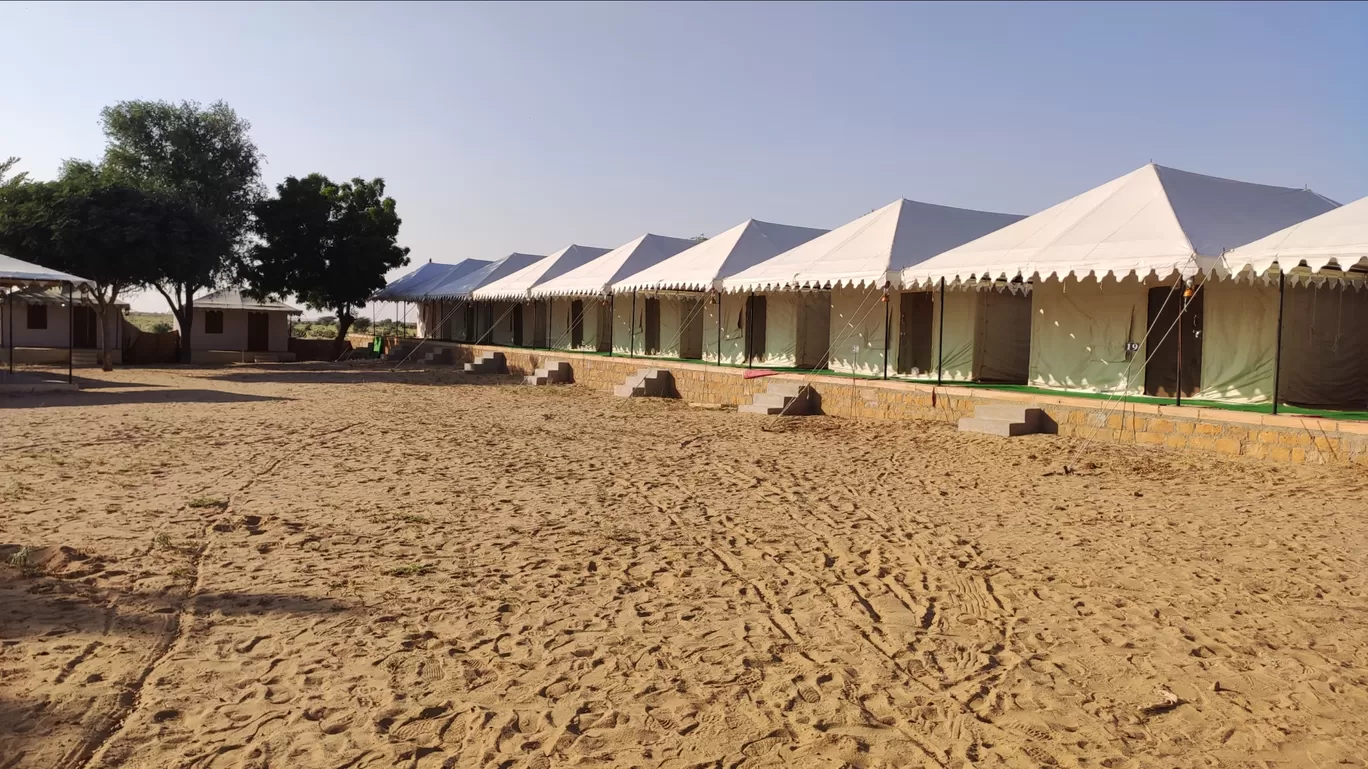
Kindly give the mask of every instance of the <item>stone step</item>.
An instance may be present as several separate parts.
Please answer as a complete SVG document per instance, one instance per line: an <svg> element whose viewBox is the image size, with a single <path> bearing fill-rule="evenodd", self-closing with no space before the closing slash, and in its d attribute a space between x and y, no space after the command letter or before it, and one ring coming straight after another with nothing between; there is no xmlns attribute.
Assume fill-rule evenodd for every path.
<svg viewBox="0 0 1368 769"><path fill-rule="evenodd" d="M752 403L759 406L785 408L799 399L797 397L769 392L759 393L753 396Z"/></svg>
<svg viewBox="0 0 1368 769"><path fill-rule="evenodd" d="M623 384L614 387L614 394L619 397L674 397L673 377L668 369L644 368L638 370L636 374L629 375Z"/></svg>
<svg viewBox="0 0 1368 769"><path fill-rule="evenodd" d="M480 354L472 363L464 364L464 371L468 373L481 374L507 374L506 358L502 352L489 352Z"/></svg>
<svg viewBox="0 0 1368 769"><path fill-rule="evenodd" d="M766 392L776 394L783 395L796 398L804 395L808 388L807 384L800 382L776 381L772 381L767 384Z"/></svg>
<svg viewBox="0 0 1368 769"><path fill-rule="evenodd" d="M424 362L431 364L448 364L452 363L452 351L448 348L443 348L427 353L424 358Z"/></svg>
<svg viewBox="0 0 1368 769"><path fill-rule="evenodd" d="M1043 413L1041 409L1033 407L1012 405L979 405L974 407L974 414L975 418L1002 420L1022 423L1033 426L1037 426L1041 423Z"/></svg>
<svg viewBox="0 0 1368 769"><path fill-rule="evenodd" d="M738 408L738 412L771 415L796 416L809 415L812 410L811 396L813 391L805 382L781 381L768 381L765 392L752 395L752 403Z"/></svg>
<svg viewBox="0 0 1368 769"><path fill-rule="evenodd" d="M1035 433L1035 427L1027 423L1008 420L977 417L962 417L958 423L958 431L963 432L977 433L1007 437L1011 437Z"/></svg>

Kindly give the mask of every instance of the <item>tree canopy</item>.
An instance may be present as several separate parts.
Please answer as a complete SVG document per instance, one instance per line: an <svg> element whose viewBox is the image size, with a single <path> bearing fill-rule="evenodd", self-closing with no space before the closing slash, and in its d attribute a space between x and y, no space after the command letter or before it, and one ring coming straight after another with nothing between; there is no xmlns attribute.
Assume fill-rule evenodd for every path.
<svg viewBox="0 0 1368 769"><path fill-rule="evenodd" d="M69 164L59 181L21 184L0 188L0 248L18 257L95 281L92 297L105 321L99 326L106 368L110 364L108 344L116 317L109 312L125 291L155 282L167 265L175 262L181 252L193 248L214 235L202 219L182 201L109 179L89 164Z"/></svg>
<svg viewBox="0 0 1368 769"><path fill-rule="evenodd" d="M408 264L408 248L397 245L400 223L394 199L385 195L384 179L357 179L339 184L318 173L301 178L289 177L277 187L277 196L261 201L255 208L255 230L258 241L251 251L243 273L251 293L261 298L293 295L312 310L329 312L337 317L339 343L355 318L355 310L366 303L372 294L384 286L387 272Z"/></svg>
<svg viewBox="0 0 1368 769"><path fill-rule="evenodd" d="M263 158L250 136L250 124L225 103L217 101L206 108L195 102L125 101L103 109L101 117L107 142L101 175L182 202L202 221L186 234L184 248L158 264L158 277L151 283L167 301L182 328L182 358L189 357L194 293L210 288L236 272L249 235L252 210L263 193L259 170Z"/></svg>

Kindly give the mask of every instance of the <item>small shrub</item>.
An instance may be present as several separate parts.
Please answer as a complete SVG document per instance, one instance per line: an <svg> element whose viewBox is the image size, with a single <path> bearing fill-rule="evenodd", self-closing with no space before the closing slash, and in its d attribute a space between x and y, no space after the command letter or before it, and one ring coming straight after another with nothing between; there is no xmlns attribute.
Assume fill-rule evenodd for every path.
<svg viewBox="0 0 1368 769"><path fill-rule="evenodd" d="M191 500L188 504L189 507L194 509L217 508L226 508L228 503L226 501L217 499L212 497L199 497Z"/></svg>
<svg viewBox="0 0 1368 769"><path fill-rule="evenodd" d="M433 572L435 568L434 564L424 563L412 563L387 569L383 572L386 576L403 577L407 577L422 576Z"/></svg>

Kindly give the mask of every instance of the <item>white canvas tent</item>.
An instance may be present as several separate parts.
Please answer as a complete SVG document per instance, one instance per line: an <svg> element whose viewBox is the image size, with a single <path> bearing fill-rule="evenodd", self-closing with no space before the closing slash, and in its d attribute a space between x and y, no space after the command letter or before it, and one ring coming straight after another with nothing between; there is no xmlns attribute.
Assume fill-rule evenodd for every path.
<svg viewBox="0 0 1368 769"><path fill-rule="evenodd" d="M426 298L429 290L458 277L488 265L486 260L465 259L453 264L428 262L411 272L390 283L372 296L372 300L391 301L420 301Z"/></svg>
<svg viewBox="0 0 1368 769"><path fill-rule="evenodd" d="M887 303L881 301L884 287L900 286L902 270L945 250L1020 220L1018 215L969 210L901 199L721 281L726 292L752 292L764 296L759 303L723 297L725 327L733 328L732 313L744 314L747 306L753 307L752 318L737 317L734 330L750 330L753 336L751 361L769 366L828 367L838 371L877 375L885 370L885 340L888 344L890 360L896 353L891 318L897 318L897 294L890 294ZM759 318L760 304L764 304L764 319Z"/></svg>
<svg viewBox="0 0 1368 769"><path fill-rule="evenodd" d="M1363 284L1368 274L1368 197L1290 226L1224 254L1216 273L1223 279L1207 281L1206 344L1203 366L1204 397L1259 402L1270 401L1276 386L1279 401L1310 407L1368 409L1368 291Z"/></svg>
<svg viewBox="0 0 1368 769"><path fill-rule="evenodd" d="M572 244L519 270L484 285L471 292L471 299L479 305L475 311L479 316L483 339L513 337L512 331L503 330L522 304L530 300L533 288L563 275L607 253L609 249ZM563 347L572 335L579 340L582 336L582 322L585 314L582 310L574 317L559 318L564 322L564 329L557 328L557 317L549 301L542 300L534 303L532 333L528 335L526 326L523 333L534 339L540 339L549 347ZM591 325L588 336L592 342L597 340L597 325ZM537 305L546 316L544 321L536 310Z"/></svg>
<svg viewBox="0 0 1368 769"><path fill-rule="evenodd" d="M1228 180L1151 164L1008 226L903 270L903 280L907 285L984 287L1031 283L1032 295L1029 384L1054 388L1136 393L1177 389L1178 382L1164 384L1158 376L1176 365L1178 355L1167 347L1176 343L1178 299L1169 300L1173 283L1215 268L1223 252L1335 207L1335 203L1311 191ZM1202 346L1198 308L1191 323L1182 328L1188 353L1242 342L1208 337ZM1231 380L1229 372L1209 371L1205 355L1201 366L1189 365L1188 371L1201 370L1201 381ZM1154 327L1165 349L1146 343L1146 328ZM1151 383L1146 385L1145 359L1151 358ZM982 335L982 329L960 329L960 335Z"/></svg>
<svg viewBox="0 0 1368 769"><path fill-rule="evenodd" d="M478 320L481 316L470 296L474 291L543 259L545 255L534 255L515 252L472 271L458 275L428 290L420 305L419 324L419 336L447 340L474 341L485 329L478 328Z"/></svg>
<svg viewBox="0 0 1368 769"><path fill-rule="evenodd" d="M94 288L93 281L5 255L0 253L0 287L4 288L4 313L0 317L0 339L2 343L8 373L12 374L14 369L16 338L20 336L15 316L15 306L19 301L18 291L23 288L39 288L65 285L69 298L77 289ZM66 333L60 339L61 344L52 347L65 347L67 351L68 382L72 380L72 359L74 319L76 302L67 302ZM45 308L43 328L47 328Z"/></svg>
<svg viewBox="0 0 1368 769"><path fill-rule="evenodd" d="M540 284L532 289L532 296L551 301L552 337L557 337L557 318L566 319L564 333L569 331L577 315L583 328L586 316L598 320L587 328L593 333L581 333L577 344L571 338L569 347L629 353L633 341L644 341L634 336L631 322L633 307L629 299L612 294L613 299L608 299L613 283L688 249L695 241L652 234L645 234L553 279ZM644 301L636 307L638 318L644 313L645 305Z"/></svg>
<svg viewBox="0 0 1368 769"><path fill-rule="evenodd" d="M821 235L826 230L764 222L751 219L614 283L612 289L614 295L640 294L639 325L627 333L628 340L636 338L635 352L639 354L718 361L718 347L732 347L737 362L741 360L740 342L734 329L719 329L719 306L715 299L709 300L702 292L720 289L721 280Z"/></svg>

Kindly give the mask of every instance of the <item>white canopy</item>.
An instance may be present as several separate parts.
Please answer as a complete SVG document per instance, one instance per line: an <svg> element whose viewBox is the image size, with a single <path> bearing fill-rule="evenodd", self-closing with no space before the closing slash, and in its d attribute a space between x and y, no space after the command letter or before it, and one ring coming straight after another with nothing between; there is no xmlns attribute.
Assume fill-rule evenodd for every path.
<svg viewBox="0 0 1368 769"><path fill-rule="evenodd" d="M49 284L70 283L74 286L85 286L94 287L94 282L90 280L47 268L15 258L0 254L0 284L26 284L30 283Z"/></svg>
<svg viewBox="0 0 1368 769"><path fill-rule="evenodd" d="M903 271L904 284L930 284L943 278L949 282L1022 278L1136 276L1186 274L1212 268L1223 251L1249 242L1282 228L1334 208L1336 203L1308 190L1269 186L1217 178L1151 164L999 230L949 250Z"/></svg>
<svg viewBox="0 0 1368 769"><path fill-rule="evenodd" d="M897 284L900 271L948 249L1010 224L1022 218L1018 215L977 211L899 199L858 219L722 280L725 291L751 291L874 285Z"/></svg>
<svg viewBox="0 0 1368 769"><path fill-rule="evenodd" d="M480 287L471 293L471 298L477 300L516 300L526 298L533 287L562 275L598 257L608 253L608 249L575 245L570 245L509 275Z"/></svg>
<svg viewBox="0 0 1368 769"><path fill-rule="evenodd" d="M1222 261L1222 271L1235 275L1247 272L1257 275L1265 274L1275 264L1285 271L1304 265L1314 273L1333 265L1346 272L1352 268L1368 266L1368 196L1272 234L1226 253Z"/></svg>
<svg viewBox="0 0 1368 769"><path fill-rule="evenodd" d="M651 234L645 234L634 240L553 279L542 282L530 290L533 296L601 295L607 293L614 282L644 269L695 245L695 241Z"/></svg>
<svg viewBox="0 0 1368 769"><path fill-rule="evenodd" d="M467 298L476 289L493 282L524 268L546 257L542 255L515 253L450 280L427 291L426 298L436 300L450 300Z"/></svg>
<svg viewBox="0 0 1368 769"><path fill-rule="evenodd" d="M430 262L392 282L372 296L372 300L409 301L420 301L425 299L428 291L456 278L486 266L491 263L485 260L465 259L453 264L447 264Z"/></svg>
<svg viewBox="0 0 1368 769"><path fill-rule="evenodd" d="M826 232L826 230L763 222L752 219L612 284L613 292L640 290L678 290L699 291L720 287L720 279L734 274L806 242Z"/></svg>

